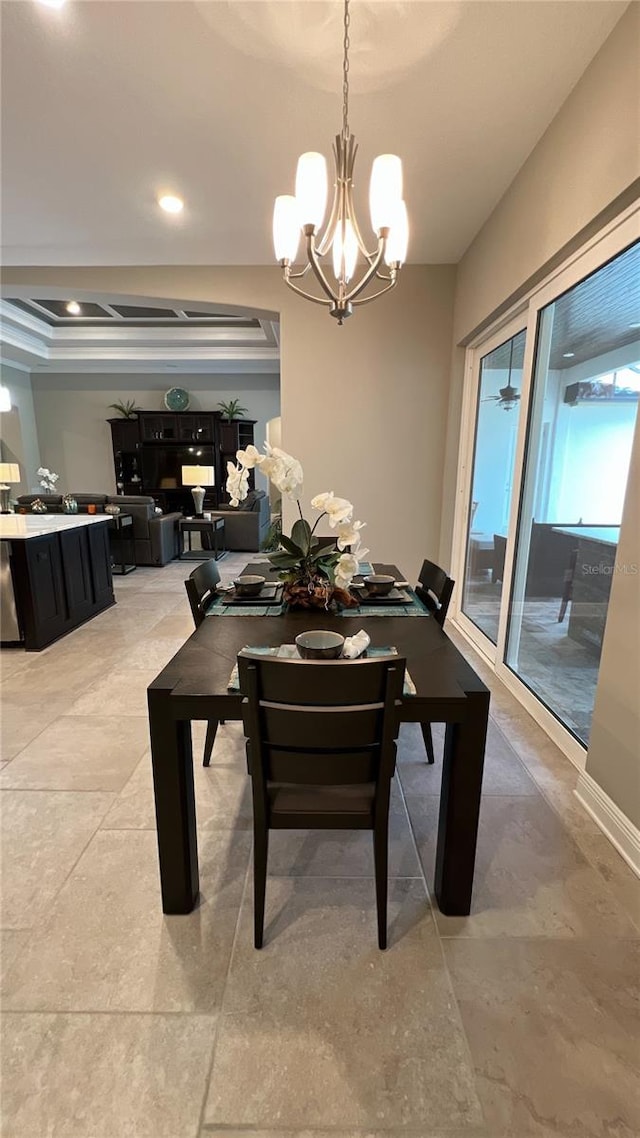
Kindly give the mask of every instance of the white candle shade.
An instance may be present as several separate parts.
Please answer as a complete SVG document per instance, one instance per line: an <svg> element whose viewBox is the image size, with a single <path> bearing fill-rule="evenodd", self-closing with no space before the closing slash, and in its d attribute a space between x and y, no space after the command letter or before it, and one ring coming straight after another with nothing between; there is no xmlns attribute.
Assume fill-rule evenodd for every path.
<svg viewBox="0 0 640 1138"><path fill-rule="evenodd" d="M381 228L391 226L397 204L402 199L403 191L402 164L398 156L390 154L377 156L373 163L370 184L370 209L373 231L378 235Z"/></svg>
<svg viewBox="0 0 640 1138"><path fill-rule="evenodd" d="M297 254L300 235L300 225L297 201L292 195L281 195L276 198L274 207L273 222L273 236L275 255L278 261L294 262Z"/></svg>
<svg viewBox="0 0 640 1138"><path fill-rule="evenodd" d="M327 172L326 161L323 155L317 152L305 152L298 160L296 176L295 195L298 206L298 214L301 226L312 224L317 232L321 227L325 212L327 196Z"/></svg>
<svg viewBox="0 0 640 1138"><path fill-rule="evenodd" d="M356 265L358 253L358 245L356 235L351 221L345 221L344 241L343 248L342 229L341 223L337 227L332 247L334 274L337 280L349 281L353 275Z"/></svg>
<svg viewBox="0 0 640 1138"><path fill-rule="evenodd" d="M408 248L409 230L407 209L403 200L396 204L385 251L385 258L387 265L398 264L403 264L406 258Z"/></svg>

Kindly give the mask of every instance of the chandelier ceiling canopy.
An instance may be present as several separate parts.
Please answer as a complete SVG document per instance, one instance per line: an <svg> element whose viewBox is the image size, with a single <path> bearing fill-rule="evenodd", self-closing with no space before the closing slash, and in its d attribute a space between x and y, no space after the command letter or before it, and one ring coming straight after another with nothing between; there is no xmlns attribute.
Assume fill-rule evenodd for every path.
<svg viewBox="0 0 640 1138"><path fill-rule="evenodd" d="M394 287L408 248L408 218L403 196L401 159L393 154L378 155L372 166L369 197L371 224L377 244L369 251L357 219L353 201L353 173L358 144L348 124L350 0L344 0L343 109L342 129L334 141L335 178L333 201L327 222L323 229L328 193L327 165L323 155L316 152L305 152L298 161L294 194L276 197L273 220L275 255L283 269L285 283L304 298L326 306L341 325L357 305L369 302ZM319 284L320 294L307 291L297 283L310 269ZM301 235L305 241L306 263L299 271L293 271ZM365 296L361 295L374 278L384 282L378 290ZM322 262L331 253L333 282ZM359 253L365 260L356 279Z"/></svg>

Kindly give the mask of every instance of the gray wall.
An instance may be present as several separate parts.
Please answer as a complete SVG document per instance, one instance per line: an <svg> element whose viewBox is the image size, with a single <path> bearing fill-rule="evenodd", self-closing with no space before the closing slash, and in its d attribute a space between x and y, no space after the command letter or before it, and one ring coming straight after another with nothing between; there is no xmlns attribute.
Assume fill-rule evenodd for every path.
<svg viewBox="0 0 640 1138"><path fill-rule="evenodd" d="M640 4L632 2L585 72L458 265L454 323L454 343L450 392L445 488L440 556L446 561L450 557L452 537L464 359L460 343L518 290L640 175L640 137L638 47L640 39Z"/></svg>
<svg viewBox="0 0 640 1138"><path fill-rule="evenodd" d="M616 569L612 584L586 770L639 829L640 827L640 414L636 422L636 434L618 548L615 561Z"/></svg>
<svg viewBox="0 0 640 1138"><path fill-rule="evenodd" d="M248 410L248 417L257 420L255 431L256 445L261 446L265 438L265 423L280 412L279 375L235 375L231 381L216 375L189 375L176 372L157 375L77 374L64 375L34 373L32 377L34 405L43 464L60 474L59 485L63 491L116 493L110 429L107 419L118 415L108 404L133 398L143 410L164 409L163 394L172 386L184 387L191 394L190 410L216 410L219 401L237 397Z"/></svg>
<svg viewBox="0 0 640 1138"><path fill-rule="evenodd" d="M441 550L444 562L450 558L464 357L460 342L526 282L640 176L638 43L640 35L640 5L632 3L584 74L458 266ZM587 769L629 819L640 825L640 674L639 669L640 577L618 573L614 581L609 606ZM617 559L618 563L640 564L640 434L637 429Z"/></svg>
<svg viewBox="0 0 640 1138"><path fill-rule="evenodd" d="M455 266L405 266L396 290L373 304L360 308L342 328L322 308L299 298L283 285L278 267L212 267L196 266L4 268L6 286L35 283L55 295L85 296L115 294L241 306L280 314L281 388L283 446L300 458L305 470L305 500L326 489L353 500L358 518L368 523L363 535L379 560L395 560L408 575L415 576L425 556L436 559L439 540L455 275ZM293 521L292 504L287 504L286 523ZM51 457L42 445L42 457L48 464ZM38 409L43 386L38 382Z"/></svg>
<svg viewBox="0 0 640 1138"><path fill-rule="evenodd" d="M11 399L11 411L3 413L0 418L1 460L8 462L17 462L20 468L21 480L20 484L12 487L12 498L27 491L32 482L37 481L36 472L41 464L31 381L29 372L3 364L0 370L0 382L9 388Z"/></svg>

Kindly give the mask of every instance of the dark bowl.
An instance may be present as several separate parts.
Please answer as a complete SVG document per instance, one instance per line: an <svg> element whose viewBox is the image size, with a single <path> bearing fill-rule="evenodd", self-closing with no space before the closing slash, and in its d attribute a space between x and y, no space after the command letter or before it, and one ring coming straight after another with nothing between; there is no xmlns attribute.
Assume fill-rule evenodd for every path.
<svg viewBox="0 0 640 1138"><path fill-rule="evenodd" d="M344 637L334 631L312 630L297 635L295 641L299 654L305 659L313 660L330 659L336 659L340 656L344 643Z"/></svg>
<svg viewBox="0 0 640 1138"><path fill-rule="evenodd" d="M388 594L394 586L395 582L394 576L374 574L365 577L364 580L368 590L373 595L383 596Z"/></svg>
<svg viewBox="0 0 640 1138"><path fill-rule="evenodd" d="M258 575L241 575L233 581L237 594L240 596L253 597L259 595L266 581L265 577Z"/></svg>

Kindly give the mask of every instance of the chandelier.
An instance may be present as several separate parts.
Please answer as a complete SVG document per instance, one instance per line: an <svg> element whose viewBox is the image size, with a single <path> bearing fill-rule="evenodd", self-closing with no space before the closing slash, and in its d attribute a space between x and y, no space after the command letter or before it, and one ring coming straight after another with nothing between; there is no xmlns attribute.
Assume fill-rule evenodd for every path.
<svg viewBox="0 0 640 1138"><path fill-rule="evenodd" d="M304 153L298 160L294 195L276 197L273 220L275 256L283 269L284 281L291 289L310 301L329 306L329 312L341 325L357 305L368 303L394 287L407 252L408 240L408 217L402 194L402 167L400 158L390 154L379 155L373 162L369 193L371 224L377 243L371 251L367 249L356 215L353 200L353 175L357 146L348 124L350 0L344 1L343 107L342 129L334 141L335 177L333 201L326 226L322 229L326 209L328 184L326 160L322 154L315 152ZM297 283L310 269L319 283L321 295L306 291ZM306 243L306 264L298 271L293 271L301 233ZM329 279L321 262L331 249L334 282ZM361 295L374 277L383 282L382 287L365 297ZM359 252L363 255L365 263L360 278L354 281Z"/></svg>

